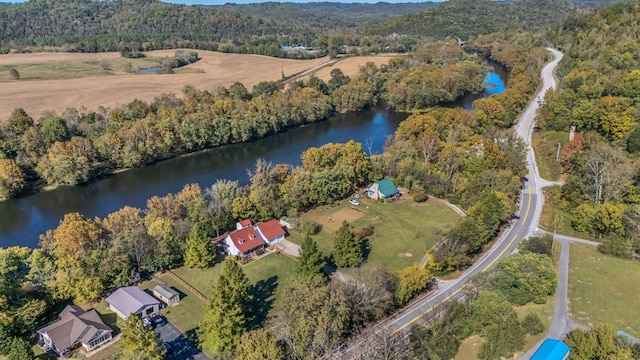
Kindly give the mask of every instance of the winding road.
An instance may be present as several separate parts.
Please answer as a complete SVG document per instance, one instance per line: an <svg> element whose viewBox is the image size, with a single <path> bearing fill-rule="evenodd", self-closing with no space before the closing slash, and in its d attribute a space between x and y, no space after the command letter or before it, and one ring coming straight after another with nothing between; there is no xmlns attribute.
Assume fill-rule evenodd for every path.
<svg viewBox="0 0 640 360"><path fill-rule="evenodd" d="M461 299L464 295L463 288L468 281L478 274L487 270L500 260L514 252L521 241L529 236L537 233L544 198L542 188L556 184L541 178L535 161L535 155L531 146L531 139L536 112L547 90L555 87L556 83L553 73L563 54L558 50L546 48L554 56L554 60L544 66L541 73L542 81L542 87L534 99L529 104L523 112L515 128L516 134L522 138L527 144L527 158L529 173L521 198L521 204L517 219L509 228L505 230L489 251L485 254L461 276L457 279L441 283L436 291L428 294L375 326L375 332L400 333L409 333L412 324L423 321L428 318L441 312L444 305L451 301ZM352 359L358 356L367 340L355 340L334 358L345 359ZM566 305L564 315L558 322L566 321ZM561 324L562 332L567 324ZM568 260L568 250L565 254Z"/></svg>

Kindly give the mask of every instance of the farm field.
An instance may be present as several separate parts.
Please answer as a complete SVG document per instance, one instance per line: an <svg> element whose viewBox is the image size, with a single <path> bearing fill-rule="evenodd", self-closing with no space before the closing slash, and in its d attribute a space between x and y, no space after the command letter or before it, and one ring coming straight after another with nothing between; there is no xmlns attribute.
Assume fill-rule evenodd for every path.
<svg viewBox="0 0 640 360"><path fill-rule="evenodd" d="M340 69L345 76L353 77L357 75L360 68L368 62L374 62L378 67L383 64L387 64L392 57L388 56L359 56L357 57L348 57L341 60L332 66L324 67L313 73L319 78L327 82L331 77L330 72L335 69ZM301 80L307 81L309 79L310 75L301 78Z"/></svg>
<svg viewBox="0 0 640 360"><path fill-rule="evenodd" d="M616 330L622 330L636 337L640 337L640 319L637 315L637 310L640 306L640 263L634 260L625 260L616 258L599 253L595 247L579 244L571 244L570 253L569 287L568 289L570 314L574 320L588 326L598 323L608 323L613 325Z"/></svg>
<svg viewBox="0 0 640 360"><path fill-rule="evenodd" d="M370 250L366 261L366 265L383 267L390 271L397 271L412 264L420 262L427 252L440 238L442 233L456 224L460 218L454 211L442 203L431 199L423 203L415 203L408 195L404 195L399 199L390 203L383 203L375 200L364 198L359 199L360 205L356 207L349 204L348 199L343 199L338 206L322 206L303 215L302 219L311 220L323 226L321 232L313 237L318 244L319 249L326 255L330 254L333 248L335 233L341 225L343 220L347 220L353 227L353 231L358 231L369 225L374 225L375 234L368 238ZM288 240L300 244L305 236L295 231L291 231Z"/></svg>
<svg viewBox="0 0 640 360"><path fill-rule="evenodd" d="M173 93L180 98L182 89L187 83L199 89L211 91L220 86L228 86L237 81L243 83L249 90L260 81L273 81L281 79L282 74L294 74L326 62L328 58L305 60L283 59L257 55L237 54L229 54L198 50L199 61L179 69L176 74L130 74L119 70L124 62L131 62L134 69L159 65L152 60L174 55L175 50L159 50L145 53L148 59L121 59L119 53L99 53L95 54L73 53L0 54L0 82L5 81L11 86L0 86L0 121L5 121L15 107L23 107L29 115L37 119L43 111L50 110L59 113L70 107L81 109L94 110L101 106L108 108L126 104L136 98L148 102L152 101L156 96L166 93ZM8 73L9 68L19 69L21 80L10 80ZM103 61L114 69L107 76L102 66Z"/></svg>

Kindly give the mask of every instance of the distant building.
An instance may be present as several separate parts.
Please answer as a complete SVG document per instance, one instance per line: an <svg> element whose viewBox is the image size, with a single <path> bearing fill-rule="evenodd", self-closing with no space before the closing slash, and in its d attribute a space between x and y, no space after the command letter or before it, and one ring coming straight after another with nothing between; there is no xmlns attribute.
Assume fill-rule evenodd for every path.
<svg viewBox="0 0 640 360"><path fill-rule="evenodd" d="M179 304L180 297L179 293L167 285L160 284L153 288L153 295L165 303L169 306L174 306Z"/></svg>
<svg viewBox="0 0 640 360"><path fill-rule="evenodd" d="M394 199L400 195L400 192L394 184L390 178L386 178L372 184L369 188L365 189L365 194L369 197L373 199L391 200Z"/></svg>
<svg viewBox="0 0 640 360"><path fill-rule="evenodd" d="M159 312L160 305L160 301L139 288L134 286L120 288L104 300L109 304L111 310L115 312L120 317L125 320L132 314L136 314L143 318L149 317Z"/></svg>
<svg viewBox="0 0 640 360"><path fill-rule="evenodd" d="M86 311L78 306L74 305L67 305L60 314L60 320L38 330L38 345L47 350L55 352L59 357L63 357L68 352L81 347L88 351L92 350L108 342L112 339L112 329L103 323L97 312L93 309Z"/></svg>
<svg viewBox="0 0 640 360"><path fill-rule="evenodd" d="M552 339L546 339L530 359L531 360L565 360L569 358L570 348L560 340Z"/></svg>

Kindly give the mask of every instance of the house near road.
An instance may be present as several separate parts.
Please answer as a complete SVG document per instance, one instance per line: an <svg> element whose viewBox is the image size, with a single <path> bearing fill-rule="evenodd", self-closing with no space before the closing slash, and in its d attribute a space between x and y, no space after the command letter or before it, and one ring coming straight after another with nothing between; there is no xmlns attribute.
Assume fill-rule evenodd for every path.
<svg viewBox="0 0 640 360"><path fill-rule="evenodd" d="M364 191L366 195L370 198L375 199L388 200L392 200L399 196L400 196L400 192L393 182L390 178L385 178L374 183L368 188Z"/></svg>
<svg viewBox="0 0 640 360"><path fill-rule="evenodd" d="M162 284L160 284L153 288L153 295L165 303L169 306L174 306L179 304L180 297L179 293L170 287Z"/></svg>
<svg viewBox="0 0 640 360"><path fill-rule="evenodd" d="M144 318L149 317L155 314L159 313L160 305L160 301L139 288L135 286L121 287L104 300L109 304L111 310L115 312L120 317L125 320L132 314L136 314Z"/></svg>
<svg viewBox="0 0 640 360"><path fill-rule="evenodd" d="M38 330L38 345L46 350L54 352L60 357L64 357L65 354L80 347L88 351L92 350L112 340L112 329L103 323L98 314L94 309L87 311L75 305L67 305L60 314L60 320Z"/></svg>
<svg viewBox="0 0 640 360"><path fill-rule="evenodd" d="M245 220L241 221L236 224L236 229L225 236L219 237L215 241L223 245L227 253L232 256L239 256L244 260L261 254L267 246L270 246L284 239L286 234L277 220L273 219L269 221L255 225L249 220Z"/></svg>
<svg viewBox="0 0 640 360"><path fill-rule="evenodd" d="M530 359L531 360L564 360L568 359L570 351L570 347L559 340L547 338L542 344Z"/></svg>

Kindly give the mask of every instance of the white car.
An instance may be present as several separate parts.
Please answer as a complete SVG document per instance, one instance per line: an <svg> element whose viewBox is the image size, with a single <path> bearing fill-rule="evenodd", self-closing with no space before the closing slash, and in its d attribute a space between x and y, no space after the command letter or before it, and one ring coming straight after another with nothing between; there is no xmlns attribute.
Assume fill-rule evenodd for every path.
<svg viewBox="0 0 640 360"><path fill-rule="evenodd" d="M358 206L359 204L360 203L356 200L352 200L354 199L350 200L349 199L349 203L355 206Z"/></svg>

